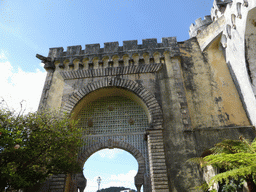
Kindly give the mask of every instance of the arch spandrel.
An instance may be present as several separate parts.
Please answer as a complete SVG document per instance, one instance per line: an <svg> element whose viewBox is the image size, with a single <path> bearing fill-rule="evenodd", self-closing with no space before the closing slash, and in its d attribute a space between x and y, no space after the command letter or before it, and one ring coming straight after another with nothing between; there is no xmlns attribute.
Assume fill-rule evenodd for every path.
<svg viewBox="0 0 256 192"><path fill-rule="evenodd" d="M143 107L149 118L150 128L157 129L162 129L163 117L162 111L155 97L147 90L145 88L134 81L126 79L116 78L104 78L104 79L91 83L74 93L73 93L65 104L62 110L69 113L79 111L82 106L83 98L87 100L94 99L97 94L93 95L97 91L101 90L105 87L105 90L112 88L119 88L119 90L124 90L129 91L121 95L128 97L139 104L139 105ZM111 94L110 92L106 94Z"/></svg>

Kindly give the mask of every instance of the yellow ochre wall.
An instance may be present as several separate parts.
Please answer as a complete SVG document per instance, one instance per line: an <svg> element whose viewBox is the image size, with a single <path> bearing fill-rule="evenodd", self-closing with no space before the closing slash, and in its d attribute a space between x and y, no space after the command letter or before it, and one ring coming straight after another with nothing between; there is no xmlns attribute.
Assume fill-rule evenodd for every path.
<svg viewBox="0 0 256 192"><path fill-rule="evenodd" d="M193 128L206 127L244 126L248 126L250 123L244 109L238 93L227 66L223 52L219 42L221 37L217 37L202 53L195 37L187 41L180 43L181 58L186 94L191 121Z"/></svg>

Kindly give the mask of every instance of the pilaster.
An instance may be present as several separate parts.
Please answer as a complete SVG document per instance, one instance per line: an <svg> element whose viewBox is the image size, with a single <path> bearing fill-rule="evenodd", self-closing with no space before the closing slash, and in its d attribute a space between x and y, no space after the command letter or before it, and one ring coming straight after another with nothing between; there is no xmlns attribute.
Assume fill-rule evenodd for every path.
<svg viewBox="0 0 256 192"><path fill-rule="evenodd" d="M167 170L166 166L164 149L163 140L163 135L162 130L149 130L148 133L147 137L148 141L149 161L150 171L152 190L152 192L169 192L168 183Z"/></svg>

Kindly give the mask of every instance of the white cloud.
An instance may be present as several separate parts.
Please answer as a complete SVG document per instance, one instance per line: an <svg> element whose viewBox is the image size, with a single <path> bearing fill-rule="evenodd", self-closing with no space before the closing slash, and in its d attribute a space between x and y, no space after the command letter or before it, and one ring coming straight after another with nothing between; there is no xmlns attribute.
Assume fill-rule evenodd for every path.
<svg viewBox="0 0 256 192"><path fill-rule="evenodd" d="M131 177L133 181L135 174L136 176L137 171L135 170L131 170L126 174L121 174L115 175L111 175L110 180L120 181L122 182L127 181L127 178L131 179Z"/></svg>
<svg viewBox="0 0 256 192"><path fill-rule="evenodd" d="M1 49L0 56L0 60L7 60L6 54L8 54L2 50Z"/></svg>
<svg viewBox="0 0 256 192"><path fill-rule="evenodd" d="M0 75L0 79L1 85L0 96L1 100L4 99L9 108L18 111L20 110L20 103L22 100L23 109L27 110L24 112L29 112L36 111L38 107L43 87L46 75L46 73L38 69L34 72L26 72L19 68L17 72L15 72L11 63L9 62L5 52L2 49L0 52L0 68L1 66Z"/></svg>
<svg viewBox="0 0 256 192"><path fill-rule="evenodd" d="M97 153L103 158L107 158L112 159L119 153L123 153L124 151L120 149L103 149L105 150L101 150Z"/></svg>
<svg viewBox="0 0 256 192"><path fill-rule="evenodd" d="M124 174L112 175L108 178L102 178L102 181L100 187L101 189L106 188L113 187L111 186L120 187L125 187L133 189L136 189L134 185L134 178L137 173L137 171L135 170L130 170L128 173ZM87 187L85 188L85 192L94 192L98 190L98 186L97 179L99 177L95 177L92 179L87 179Z"/></svg>

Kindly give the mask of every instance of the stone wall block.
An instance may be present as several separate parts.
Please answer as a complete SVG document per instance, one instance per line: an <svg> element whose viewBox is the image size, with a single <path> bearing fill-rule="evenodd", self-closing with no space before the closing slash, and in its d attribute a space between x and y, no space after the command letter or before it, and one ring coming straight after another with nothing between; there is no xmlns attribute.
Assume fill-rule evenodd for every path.
<svg viewBox="0 0 256 192"><path fill-rule="evenodd" d="M135 65L133 65L132 68L132 72L130 73L136 73L137 72L137 68L139 68Z"/></svg>
<svg viewBox="0 0 256 192"><path fill-rule="evenodd" d="M84 78L84 75L83 70L79 69L77 71L79 78L80 79Z"/></svg>
<svg viewBox="0 0 256 192"><path fill-rule="evenodd" d="M82 78L81 70L79 70L75 71L75 72L78 77L78 79Z"/></svg>
<svg viewBox="0 0 256 192"><path fill-rule="evenodd" d="M147 66L146 64L145 71L146 72L150 72L150 68L152 65L153 64L148 64Z"/></svg>
<svg viewBox="0 0 256 192"><path fill-rule="evenodd" d="M83 77L86 78L88 77L87 70L82 70Z"/></svg>
<svg viewBox="0 0 256 192"><path fill-rule="evenodd" d="M133 88L135 85L135 83L129 80L125 80L124 85L124 87L129 89L133 90Z"/></svg>
<svg viewBox="0 0 256 192"><path fill-rule="evenodd" d="M137 40L132 40L130 41L123 41L123 51L135 50L138 49L138 45Z"/></svg>
<svg viewBox="0 0 256 192"><path fill-rule="evenodd" d="M140 92L140 96L143 97L147 94L147 90L145 89L144 89Z"/></svg>
<svg viewBox="0 0 256 192"><path fill-rule="evenodd" d="M84 96L88 94L89 92L89 91L87 87L83 87L81 90L81 91L84 95Z"/></svg>
<svg viewBox="0 0 256 192"><path fill-rule="evenodd" d="M116 78L116 86L120 87L119 86L121 85L121 79L120 78Z"/></svg>
<svg viewBox="0 0 256 192"><path fill-rule="evenodd" d="M97 76L97 72L96 74L97 70L98 69L93 69L91 70L92 72L92 76L95 77Z"/></svg>
<svg viewBox="0 0 256 192"><path fill-rule="evenodd" d="M70 113L71 111L72 110L68 109L64 106L61 110L62 113Z"/></svg>
<svg viewBox="0 0 256 192"><path fill-rule="evenodd" d="M119 44L118 42L107 42L109 43L104 43L104 51L105 53L118 52Z"/></svg>
<svg viewBox="0 0 256 192"><path fill-rule="evenodd" d="M153 98L154 98L152 94L149 92L150 93L145 96L145 101L147 102Z"/></svg>
<svg viewBox="0 0 256 192"><path fill-rule="evenodd" d="M78 102L81 98L78 93L77 91L73 93L73 97L77 99Z"/></svg>
<svg viewBox="0 0 256 192"><path fill-rule="evenodd" d="M144 65L138 65L140 66L135 66L134 73L139 73L141 70L143 66Z"/></svg>
<svg viewBox="0 0 256 192"><path fill-rule="evenodd" d="M92 77L93 76L92 71L91 69L87 70L88 73L88 77Z"/></svg>
<svg viewBox="0 0 256 192"><path fill-rule="evenodd" d="M129 68L128 73L132 73L134 66L135 65L130 65Z"/></svg>
<svg viewBox="0 0 256 192"><path fill-rule="evenodd" d="M84 71L86 70L79 70L81 74L81 78L85 78L85 72Z"/></svg>
<svg viewBox="0 0 256 192"><path fill-rule="evenodd" d="M177 46L177 41L176 37L165 37L167 38L162 38L162 43L163 47L170 47Z"/></svg>
<svg viewBox="0 0 256 192"><path fill-rule="evenodd" d="M82 90L80 90L76 92L77 94L80 99L83 98L84 95L83 94L81 91Z"/></svg>
<svg viewBox="0 0 256 192"><path fill-rule="evenodd" d="M163 65L159 63L160 64L153 65L152 68L153 73L154 72L158 70L159 66Z"/></svg>
<svg viewBox="0 0 256 192"><path fill-rule="evenodd" d="M100 71L101 76L106 76L105 73L105 68L102 68L100 69L101 73Z"/></svg>
<svg viewBox="0 0 256 192"><path fill-rule="evenodd" d="M107 68L109 67L105 68L105 76L108 76L109 74L109 68Z"/></svg>
<svg viewBox="0 0 256 192"><path fill-rule="evenodd" d="M97 77L102 76L102 68L95 69L97 70L97 74L96 72L97 76Z"/></svg>
<svg viewBox="0 0 256 192"><path fill-rule="evenodd" d="M66 74L66 72L60 72L60 74L64 80L68 78Z"/></svg>
<svg viewBox="0 0 256 192"><path fill-rule="evenodd" d="M103 82L103 80L99 80L101 81L97 81L99 82L99 86L100 88L104 87Z"/></svg>
<svg viewBox="0 0 256 192"><path fill-rule="evenodd" d="M69 71L69 76L72 80L74 77L73 71Z"/></svg>
<svg viewBox="0 0 256 192"><path fill-rule="evenodd" d="M55 48L50 48L49 51L48 57L55 58L59 57L63 55L63 49L64 51L63 47L59 47Z"/></svg>
<svg viewBox="0 0 256 192"><path fill-rule="evenodd" d="M102 70L103 69L100 68L96 69L96 75L97 77L102 76L101 72Z"/></svg>
<svg viewBox="0 0 256 192"><path fill-rule="evenodd" d="M73 72L75 79L79 79L79 75L77 71L73 71Z"/></svg>
<svg viewBox="0 0 256 192"><path fill-rule="evenodd" d="M66 74L67 78L70 79L71 79L71 75L70 71L67 71Z"/></svg>
<svg viewBox="0 0 256 192"><path fill-rule="evenodd" d="M71 107L72 105L72 109L74 105L75 107L76 103L76 99L72 98L71 97L68 101L70 105Z"/></svg>
<svg viewBox="0 0 256 192"><path fill-rule="evenodd" d="M72 71L74 76L74 78L79 78L77 71Z"/></svg>
<svg viewBox="0 0 256 192"><path fill-rule="evenodd" d="M85 54L98 54L100 51L100 44L88 44L86 45Z"/></svg>
<svg viewBox="0 0 256 192"><path fill-rule="evenodd" d="M119 75L123 75L124 71L124 67L119 67L119 72L118 70L119 74Z"/></svg>
<svg viewBox="0 0 256 192"><path fill-rule="evenodd" d="M116 77L117 73L117 67L113 67L112 69L113 71L112 75L115 75Z"/></svg>
<svg viewBox="0 0 256 192"><path fill-rule="evenodd" d="M124 73L122 74L128 74L129 66L125 66L124 69Z"/></svg>
<svg viewBox="0 0 256 192"><path fill-rule="evenodd" d="M145 49L152 49L156 47L157 47L157 39L155 38L151 38L153 39L143 39L142 42L142 48Z"/></svg>
<svg viewBox="0 0 256 192"><path fill-rule="evenodd" d="M141 93L140 97L141 97L144 101L146 97L147 97L149 93L145 88Z"/></svg>
<svg viewBox="0 0 256 192"><path fill-rule="evenodd" d="M89 92L93 91L93 87L92 87L90 82L87 86L87 87L89 91L87 92Z"/></svg>
<svg viewBox="0 0 256 192"><path fill-rule="evenodd" d="M104 87L108 86L107 82L107 78L105 78L105 80L104 78L102 82L103 86Z"/></svg>
<svg viewBox="0 0 256 192"><path fill-rule="evenodd" d="M80 55L80 53L82 49L81 45L76 45L78 46L68 46L67 49L67 53L66 51L67 56L74 55Z"/></svg>
<svg viewBox="0 0 256 192"><path fill-rule="evenodd" d="M120 79L120 86L123 87L125 82L125 80L124 79Z"/></svg>
<svg viewBox="0 0 256 192"><path fill-rule="evenodd" d="M140 95L140 91L143 89L141 87L138 83L138 87L137 85L136 88L135 87L134 92L138 95Z"/></svg>
<svg viewBox="0 0 256 192"><path fill-rule="evenodd" d="M119 75L119 73L120 67L115 67L115 76L118 75Z"/></svg>
<svg viewBox="0 0 256 192"><path fill-rule="evenodd" d="M94 77L98 77L99 75L99 69L93 69L93 75Z"/></svg>
<svg viewBox="0 0 256 192"><path fill-rule="evenodd" d="M113 86L119 86L118 83L118 78L114 78L113 81Z"/></svg>
<svg viewBox="0 0 256 192"><path fill-rule="evenodd" d="M99 83L99 81L94 82L93 84L95 88L95 90L100 88Z"/></svg>
<svg viewBox="0 0 256 192"><path fill-rule="evenodd" d="M131 65L127 66L127 73L128 75L131 71Z"/></svg>

